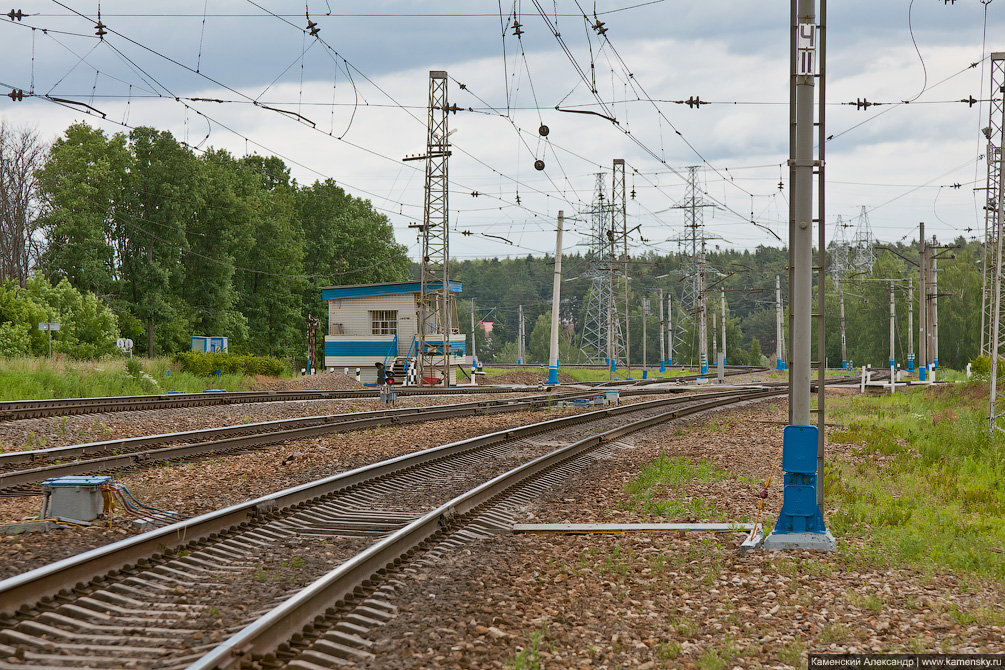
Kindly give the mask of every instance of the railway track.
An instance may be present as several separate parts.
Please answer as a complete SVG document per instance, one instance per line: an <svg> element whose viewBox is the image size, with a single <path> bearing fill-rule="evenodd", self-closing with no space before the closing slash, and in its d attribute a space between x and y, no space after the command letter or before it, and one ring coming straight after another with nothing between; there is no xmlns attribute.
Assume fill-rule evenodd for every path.
<svg viewBox="0 0 1005 670"><path fill-rule="evenodd" d="M347 390L216 392L165 394L144 396L128 396L97 398L48 399L0 402L0 421L85 414L253 403L374 398L380 396L377 388ZM446 388L399 387L395 389L400 397L508 393L514 393L513 386L469 386L465 385ZM671 378L639 380L635 379L616 379L610 382L586 383L580 386L621 386L644 385L670 381L687 381L703 375L687 375ZM727 376L763 370L767 368L728 368ZM544 386L540 390L555 390L556 387Z"/></svg>
<svg viewBox="0 0 1005 670"><path fill-rule="evenodd" d="M132 396L13 401L0 402L0 421L57 416L98 413L211 406L248 403L320 400L332 400L379 397L379 390L375 388L346 390L302 391L218 392L167 394L144 396ZM513 393L513 387L477 386L439 388L402 387L395 389L400 397L423 395L451 395Z"/></svg>
<svg viewBox="0 0 1005 670"><path fill-rule="evenodd" d="M504 431L415 453L293 488L134 537L0 582L0 657L17 659L6 667L179 668L294 667L304 669L354 664L369 658L367 632L392 615L393 573L417 553L438 543L438 552L469 537L506 530L506 507L553 488L559 478L574 473L591 453L631 432L723 405L780 395L784 389L759 389L663 399L601 410Z"/></svg>
<svg viewBox="0 0 1005 670"><path fill-rule="evenodd" d="M486 414L506 413L548 407L558 402L593 397L597 392L579 390L516 398L494 399L449 405L402 408L343 414L304 417L114 440L18 452L0 453L0 496L41 495L41 490L35 485L51 477L92 474L149 466L169 461L181 461L213 454L241 452L278 443L326 434ZM656 391L640 389L625 392L630 395L648 394Z"/></svg>

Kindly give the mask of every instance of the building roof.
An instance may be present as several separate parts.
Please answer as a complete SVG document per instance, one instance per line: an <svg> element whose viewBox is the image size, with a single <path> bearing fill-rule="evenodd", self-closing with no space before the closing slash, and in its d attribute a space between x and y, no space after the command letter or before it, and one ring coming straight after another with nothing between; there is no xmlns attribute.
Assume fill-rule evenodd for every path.
<svg viewBox="0 0 1005 670"><path fill-rule="evenodd" d="M372 284L350 285L327 287L322 288L322 300L349 298L356 298L389 295L421 293L421 281L409 281L407 282L396 282ZM451 292L461 292L461 283L456 281L449 281L449 288ZM442 287L442 282L432 282L429 286L435 290Z"/></svg>

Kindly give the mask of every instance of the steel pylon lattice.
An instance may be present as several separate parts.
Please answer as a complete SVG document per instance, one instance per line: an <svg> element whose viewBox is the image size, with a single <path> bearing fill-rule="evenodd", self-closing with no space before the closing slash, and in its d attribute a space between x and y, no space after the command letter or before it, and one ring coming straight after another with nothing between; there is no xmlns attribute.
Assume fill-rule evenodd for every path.
<svg viewBox="0 0 1005 670"><path fill-rule="evenodd" d="M424 212L422 228L422 255L420 271L420 294L417 356L420 386L433 376L433 370L440 370L444 386L449 386L450 368L451 299L449 281L448 159L450 155L448 135L448 100L447 89L448 79L446 71L429 71L429 89Z"/></svg>
<svg viewBox="0 0 1005 670"><path fill-rule="evenodd" d="M987 142L986 154L987 172L985 214L985 227L983 265L981 331L981 355L990 355L992 348L991 343L995 341L993 326L993 307L996 278L1001 276L998 242L1002 224L1000 212L1001 204L1001 192L1003 133L1005 122L1005 100L1002 95L1005 90L1005 52L993 52L991 56L989 108L988 126L982 130Z"/></svg>
<svg viewBox="0 0 1005 670"><path fill-rule="evenodd" d="M609 322L614 324L613 338L616 364L624 354L620 324L617 318L616 305L613 299L611 276L612 268L609 257L610 232L613 236L613 207L606 195L604 173L597 173L594 197L590 210L584 213L590 218L591 224L589 262L587 276L591 277L591 287L587 297L587 308L577 362L589 364L610 364L608 350L609 333L608 328Z"/></svg>
<svg viewBox="0 0 1005 670"><path fill-rule="evenodd" d="M844 222L842 216L838 214L835 229L835 233L830 244L831 248L831 255L830 274L836 286L852 272L850 246L845 229L851 225Z"/></svg>
<svg viewBox="0 0 1005 670"><path fill-rule="evenodd" d="M875 243L866 207L862 205L856 228L850 261L851 267L858 272L871 273L875 258Z"/></svg>
<svg viewBox="0 0 1005 670"><path fill-rule="evenodd" d="M1003 224L1005 220L1005 194L1002 182L1005 175L1002 164L1005 135L1005 102L1001 99L1005 90L1005 52L994 52L991 58L991 91L989 107L989 126L983 130L988 141L987 158L988 167L984 267L984 277L982 299L982 352L989 354L992 362L990 385L989 422L989 432L992 437L998 432L1005 432L1005 371L1005 350L1003 346L1003 325L1001 299L1003 236Z"/></svg>

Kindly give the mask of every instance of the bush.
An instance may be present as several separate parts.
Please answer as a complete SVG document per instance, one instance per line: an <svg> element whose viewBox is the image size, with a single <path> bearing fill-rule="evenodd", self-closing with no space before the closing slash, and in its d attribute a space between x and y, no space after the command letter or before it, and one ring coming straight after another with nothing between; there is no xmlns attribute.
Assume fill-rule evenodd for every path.
<svg viewBox="0 0 1005 670"><path fill-rule="evenodd" d="M990 381L992 362L990 356L980 356L971 360L971 372L973 381L986 382Z"/></svg>
<svg viewBox="0 0 1005 670"><path fill-rule="evenodd" d="M286 366L281 360L270 356L259 357L252 355L235 355L223 352L204 353L200 352L179 352L174 357L174 361L182 366L183 370L195 375L208 376L216 374L218 370L225 374L232 374L280 376L286 371Z"/></svg>

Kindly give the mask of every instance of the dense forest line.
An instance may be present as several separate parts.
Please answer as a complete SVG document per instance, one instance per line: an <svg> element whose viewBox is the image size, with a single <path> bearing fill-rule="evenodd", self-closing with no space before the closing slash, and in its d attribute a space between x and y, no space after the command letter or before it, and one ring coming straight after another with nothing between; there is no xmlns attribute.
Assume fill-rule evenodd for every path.
<svg viewBox="0 0 1005 670"><path fill-rule="evenodd" d="M894 244L875 246L876 259L869 270L860 271L836 285L829 275L827 280L826 325L828 364L841 366L839 302L838 287L844 292L848 359L883 366L889 360L889 280L895 280L895 348L897 361L907 368L907 351L918 352L919 270L917 245ZM553 257L526 257L514 259L469 260L452 264L451 277L463 283L463 300L458 308L461 328L469 331L470 299L475 298L476 317L493 323L491 341L478 340L478 352L486 361L515 362L518 313L521 305L524 313L528 362L547 362L553 278ZM783 305L788 301L787 250L763 246L753 250L708 252L709 313L720 314L720 290L724 292L727 309L726 359L729 364L758 364L776 352L775 276L780 275ZM982 245L959 238L938 262L939 364L960 369L979 353L982 279L979 261L983 253ZM673 297L673 310L679 310L687 264L684 255L647 253L629 262L630 349L632 365L642 363L642 298L651 300L646 323L646 349L650 366L659 362L659 290ZM562 255L563 276L560 317L565 324L575 326L574 335L564 334L562 361L577 362L592 282L589 257ZM682 322L675 345L675 361L697 363L695 326L692 319ZM910 350L908 334L908 277L913 277L914 347ZM617 311L624 322L623 284L617 279ZM833 249L827 250L830 265Z"/></svg>
<svg viewBox="0 0 1005 670"><path fill-rule="evenodd" d="M300 186L280 158L253 155L241 158L213 149L197 152L168 133L145 127L112 136L84 124L74 124L50 146L43 146L31 129L14 129L0 121L0 282L0 354L39 353L44 339L34 329L34 320L78 319L87 323L72 342L67 331L56 349L75 356L109 353L115 336L133 338L139 355L187 351L191 334L228 336L234 353L270 354L301 361L306 357L305 316L325 317L322 286L396 281L419 276L386 217L330 180ZM474 299L476 320L495 324L490 338L478 329L477 353L484 362L517 362L517 312L525 313L525 362L547 362L554 258L529 256L521 258L454 261L450 276L464 285L458 303L459 329L470 333L470 304ZM775 275L781 276L783 301L787 301L786 249L762 246L749 251L718 250L707 253L710 311L718 314L721 289L728 307L726 354L729 364L760 363L775 352ZM908 344L906 277L915 276L914 311L918 311L917 247L900 243L876 247L876 262L843 281L849 358L860 363L884 364L889 354L889 284L885 280L896 279L896 359L905 364ZM672 297L676 322L675 360L689 364L697 359L694 319L680 321L680 302L688 258L647 252L630 260L628 300L632 364L642 363L643 298L652 306L645 321L647 361L659 363L659 290ZM939 263L940 364L962 368L979 350L982 246L959 239ZM585 363L581 341L592 282L590 256L564 255L563 260L561 361ZM837 288L828 277L828 362L841 365ZM624 320L623 280L618 278L617 311Z"/></svg>

